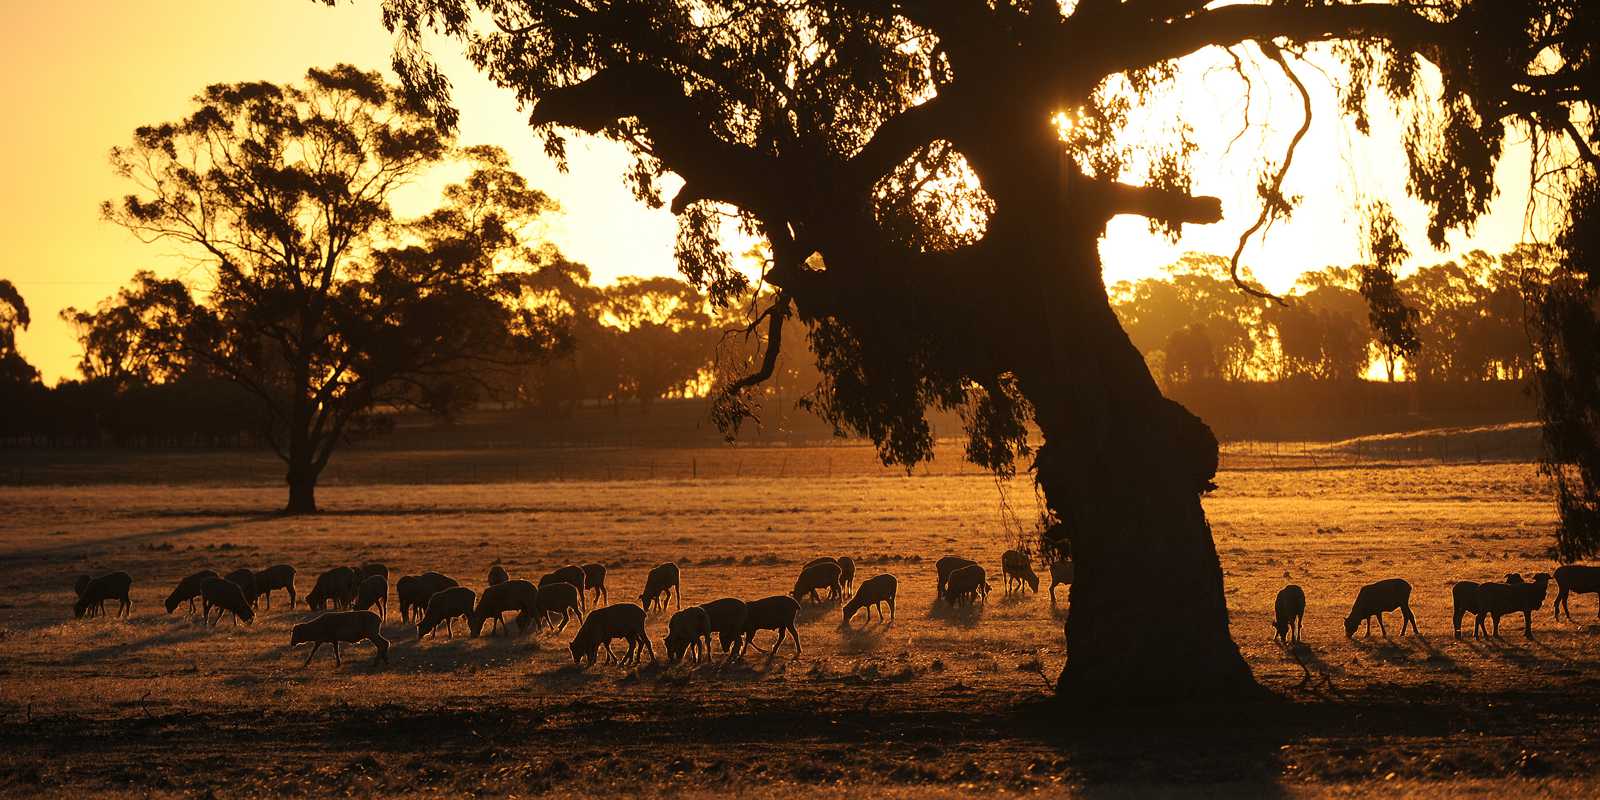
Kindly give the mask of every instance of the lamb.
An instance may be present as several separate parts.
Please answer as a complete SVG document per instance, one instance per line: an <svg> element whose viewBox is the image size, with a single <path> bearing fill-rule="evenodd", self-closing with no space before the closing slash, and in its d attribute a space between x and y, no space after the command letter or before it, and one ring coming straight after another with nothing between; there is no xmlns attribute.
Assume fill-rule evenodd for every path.
<svg viewBox="0 0 1600 800"><path fill-rule="evenodd" d="M886 602L890 610L890 619L894 619L897 588L897 578L890 574L880 574L863 581L852 598L843 609L843 624L848 625L854 614L862 608L866 609L868 622L870 622L872 610L877 607L881 621L883 621L881 605Z"/></svg>
<svg viewBox="0 0 1600 800"><path fill-rule="evenodd" d="M956 570L966 566L975 565L976 561L952 555L947 555L936 561L937 580L938 578L936 595L941 598L945 596L946 585L949 575Z"/></svg>
<svg viewBox="0 0 1600 800"><path fill-rule="evenodd" d="M1554 602L1556 619L1560 619L1561 614L1564 610L1568 619L1572 619L1569 604L1569 594L1600 593L1600 566L1576 565L1565 565L1555 568L1554 577L1558 585L1558 593Z"/></svg>
<svg viewBox="0 0 1600 800"><path fill-rule="evenodd" d="M235 624L242 619L248 624L253 622L254 615L246 592L237 582L224 578L209 578L202 584L203 614L207 623L213 627L219 624L224 612L232 612ZM219 611L215 622L210 619L209 612L214 608Z"/></svg>
<svg viewBox="0 0 1600 800"><path fill-rule="evenodd" d="M396 594L399 604L403 622L409 623L414 617L420 617L433 594L458 585L457 581L440 573L430 571L418 576L403 576L396 584Z"/></svg>
<svg viewBox="0 0 1600 800"><path fill-rule="evenodd" d="M852 595L855 590L855 564L852 558L848 556L840 556L837 560L841 570L840 577L840 581L846 596Z"/></svg>
<svg viewBox="0 0 1600 800"><path fill-rule="evenodd" d="M470 618L476 599L476 593L468 587L453 586L436 593L429 600L423 618L418 624L417 628L419 641L440 624L445 624L447 628L447 635L453 639L453 619L457 617Z"/></svg>
<svg viewBox="0 0 1600 800"><path fill-rule="evenodd" d="M795 623L800 607L799 602L789 595L775 595L748 603L744 629L744 640L740 650L741 655L746 647L755 647L758 651L767 652L754 643L755 634L761 630L775 630L778 635L771 652L775 655L786 633L793 635L796 660L800 657L802 650L800 638Z"/></svg>
<svg viewBox="0 0 1600 800"><path fill-rule="evenodd" d="M797 602L809 594L813 602L821 602L816 590L824 588L829 589L829 599L837 599L842 591L840 580L841 570L840 565L832 559L813 562L803 570L796 580L791 595Z"/></svg>
<svg viewBox="0 0 1600 800"><path fill-rule="evenodd" d="M741 649L739 647L744 631L744 626L748 613L748 607L743 601L735 598L722 598L702 605L709 617L710 630L718 635L720 649L731 658L737 657Z"/></svg>
<svg viewBox="0 0 1600 800"><path fill-rule="evenodd" d="M1009 549L1002 554L1002 568L1005 579L1005 588L1008 593L1014 589L1020 592L1025 584L1037 594L1039 579L1031 567L1031 562L1028 556L1019 550Z"/></svg>
<svg viewBox="0 0 1600 800"><path fill-rule="evenodd" d="M590 613L569 645L575 664L582 664L587 659L587 666L594 666L600 648L604 646L608 655L608 664L617 661L609 643L616 638L624 638L630 646L621 663L625 665L638 662L638 653L642 649L648 652L653 662L657 660L645 627L645 612L642 607L628 603L596 609Z"/></svg>
<svg viewBox="0 0 1600 800"><path fill-rule="evenodd" d="M374 573L364 578L358 586L357 594L352 606L353 610L366 610L376 605L380 620L386 618L387 612L388 583L385 575Z"/></svg>
<svg viewBox="0 0 1600 800"><path fill-rule="evenodd" d="M540 586L537 599L539 614L547 619L551 614L560 613L562 617L560 626L556 628L556 633L563 632L571 617L575 615L580 622L584 619L577 587L567 583L554 583Z"/></svg>
<svg viewBox="0 0 1600 800"><path fill-rule="evenodd" d="M1485 583L1480 585L1479 593L1481 606L1480 614L1486 614L1493 619L1493 635L1498 639L1500 620L1504 615L1519 612L1523 613L1525 618L1525 638L1532 638L1531 613L1541 607L1547 594L1550 575L1541 572L1533 576L1532 582Z"/></svg>
<svg viewBox="0 0 1600 800"><path fill-rule="evenodd" d="M191 615L195 609L194 601L201 596L201 586L206 580L219 577L215 571L207 569L190 575L181 580L169 596L165 602L166 613L170 614L185 601L189 602Z"/></svg>
<svg viewBox="0 0 1600 800"><path fill-rule="evenodd" d="M255 573L247 568L240 568L223 577L239 586L244 596L253 608L256 603L259 595Z"/></svg>
<svg viewBox="0 0 1600 800"><path fill-rule="evenodd" d="M653 567L647 576L644 589L639 599L640 605L649 610L658 603L663 611L674 589L677 593L677 608L681 611L681 574L677 564L670 562Z"/></svg>
<svg viewBox="0 0 1600 800"><path fill-rule="evenodd" d="M1408 582L1399 578L1390 578L1366 585L1360 590L1350 613L1345 620L1346 635L1351 638L1363 619L1367 621L1367 635L1370 636L1371 618L1377 617L1382 635L1388 636L1382 618L1382 613L1399 609L1403 616L1401 635L1404 636L1407 624L1417 633L1415 617L1408 605L1412 588Z"/></svg>
<svg viewBox="0 0 1600 800"><path fill-rule="evenodd" d="M1289 584L1282 588L1276 596L1274 626L1276 639L1281 642L1288 642L1291 632L1293 641L1300 642L1306 601L1303 589L1297 585Z"/></svg>
<svg viewBox="0 0 1600 800"><path fill-rule="evenodd" d="M980 565L972 564L953 571L947 578L945 599L952 607L962 602L970 607L980 595L986 599L991 588L986 579L986 573Z"/></svg>
<svg viewBox="0 0 1600 800"><path fill-rule="evenodd" d="M308 607L314 610L323 610L331 601L339 610L347 609L356 596L360 578L356 570L350 567L335 567L320 575L307 599Z"/></svg>
<svg viewBox="0 0 1600 800"><path fill-rule="evenodd" d="M295 606L297 593L294 582L296 571L291 565L285 564L275 565L256 573L256 589L261 592L267 608L270 609L270 597L273 590L282 589L287 591L291 608Z"/></svg>
<svg viewBox="0 0 1600 800"><path fill-rule="evenodd" d="M696 664L704 659L709 659L711 654L711 621L708 613L702 606L693 606L687 609L674 613L668 623L668 633L665 640L670 663L675 663L681 660L686 651L692 652Z"/></svg>
<svg viewBox="0 0 1600 800"><path fill-rule="evenodd" d="M583 601L584 590L586 589L585 574L581 567L569 564L555 570L541 578L539 582L539 588L560 583L567 583L577 588L579 596L579 606L580 610L585 608Z"/></svg>
<svg viewBox="0 0 1600 800"><path fill-rule="evenodd" d="M516 618L520 630L525 631L528 624L539 619L538 601L540 590L527 580L517 579L495 584L485 589L480 596L476 607L469 617L470 634L474 637L479 637L484 620L493 618L496 627L504 630L503 614L508 611L519 611Z"/></svg>
<svg viewBox="0 0 1600 800"><path fill-rule="evenodd" d="M1484 630L1484 611L1481 593L1482 584L1471 581L1458 581L1452 585L1453 615L1454 637L1459 640L1461 623L1464 616L1469 613L1475 616L1473 636L1476 640Z"/></svg>
<svg viewBox="0 0 1600 800"><path fill-rule="evenodd" d="M1075 576L1075 565L1071 559L1059 558L1050 563L1050 569L1052 581L1049 589L1052 605L1056 603L1055 594L1056 586L1061 585L1071 586Z"/></svg>
<svg viewBox="0 0 1600 800"><path fill-rule="evenodd" d="M584 577L584 584L585 592L594 592L594 601L592 605L602 605L609 602L608 593L605 584L607 569L604 565L597 563L588 563L581 567Z"/></svg>
<svg viewBox="0 0 1600 800"><path fill-rule="evenodd" d="M491 587L507 582L510 578L507 572L499 563L491 566L487 578L487 584Z"/></svg>
<svg viewBox="0 0 1600 800"><path fill-rule="evenodd" d="M320 646L325 643L333 643L337 667L342 664L340 653L340 642L354 643L365 640L372 643L378 652L373 665L386 662L390 642L381 635L381 619L372 611L344 611L324 613L309 621L293 626L290 647L309 642L315 645L302 667L308 666Z"/></svg>
<svg viewBox="0 0 1600 800"><path fill-rule="evenodd" d="M103 615L105 602L115 599L119 601L118 617L131 616L131 601L129 597L129 590L131 586L131 576L123 571L116 571L90 580L83 587L74 606L75 618L83 618L91 608L97 609Z"/></svg>

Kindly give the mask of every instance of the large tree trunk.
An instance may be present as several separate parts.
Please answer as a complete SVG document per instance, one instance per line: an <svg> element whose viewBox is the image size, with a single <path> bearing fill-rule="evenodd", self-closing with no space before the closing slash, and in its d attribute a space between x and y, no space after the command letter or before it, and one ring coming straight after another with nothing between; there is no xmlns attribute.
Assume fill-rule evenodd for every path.
<svg viewBox="0 0 1600 800"><path fill-rule="evenodd" d="M304 465L291 465L285 478L289 488L289 499L284 513L291 514L313 514L317 512L315 496L317 473L308 463Z"/></svg>

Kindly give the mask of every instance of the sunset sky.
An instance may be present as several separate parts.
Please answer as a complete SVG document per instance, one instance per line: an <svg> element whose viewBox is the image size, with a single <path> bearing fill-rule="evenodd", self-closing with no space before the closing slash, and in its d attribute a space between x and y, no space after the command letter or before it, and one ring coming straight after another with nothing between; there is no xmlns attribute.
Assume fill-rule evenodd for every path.
<svg viewBox="0 0 1600 800"><path fill-rule="evenodd" d="M374 3L333 9L305 0L154 0L138 3L62 0L51 3L6 3L0 50L9 78L0 88L10 123L0 128L0 234L8 244L0 276L14 281L31 308L34 326L20 337L19 348L50 382L73 373L79 349L57 312L67 306L92 307L140 269L181 275L187 263L166 246L141 244L126 231L99 220L98 203L129 191L110 169L106 153L142 124L174 120L187 112L191 97L209 83L249 80L294 81L309 67L346 63L387 70L390 43ZM602 283L622 275L671 273L674 223L667 211L653 211L634 201L618 179L626 158L618 146L590 140L569 148L572 170L563 176L549 165L510 94L492 87L446 46L439 52L455 84L463 143L493 143L508 149L520 170L559 201L565 212L547 232L569 257L587 264ZM1344 143L1341 125L1316 125L1285 188L1307 198L1290 223L1276 225L1266 243L1248 248L1245 261L1268 286L1282 291L1303 271L1361 260L1353 199L1385 196L1401 209L1419 265L1448 258L1426 247L1417 205L1402 200L1405 163L1392 143ZM1231 253L1239 233L1255 219L1253 167L1264 143L1275 154L1300 120L1295 96L1261 94L1259 109L1275 109L1277 129L1224 149L1238 128L1241 99L1239 79L1198 64L1185 71L1180 103L1203 148L1197 159L1196 191L1222 196L1227 220L1215 226L1192 226L1177 246L1149 236L1143 219L1121 218L1102 246L1108 282L1152 274L1185 250ZM1452 241L1452 249L1502 250L1522 238L1524 195L1514 187L1527 170L1525 158L1510 157L1501 165L1507 192L1474 237ZM1327 83L1306 75L1331 123Z"/></svg>

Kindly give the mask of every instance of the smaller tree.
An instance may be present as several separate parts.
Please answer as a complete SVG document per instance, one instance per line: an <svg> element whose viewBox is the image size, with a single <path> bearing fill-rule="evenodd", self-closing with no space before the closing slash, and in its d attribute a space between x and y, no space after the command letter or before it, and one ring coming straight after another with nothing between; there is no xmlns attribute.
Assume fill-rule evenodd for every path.
<svg viewBox="0 0 1600 800"><path fill-rule="evenodd" d="M9 280L0 279L0 383L8 385L24 385L38 382L38 372L19 352L16 345L16 333L19 329L26 330L31 322L30 312L21 294Z"/></svg>
<svg viewBox="0 0 1600 800"><path fill-rule="evenodd" d="M674 394L684 394L696 386L711 363L713 348L712 321L704 296L689 283L666 277L639 278L623 276L615 285L604 289L603 319L616 327L621 373L627 390L647 413L653 401Z"/></svg>
<svg viewBox="0 0 1600 800"><path fill-rule="evenodd" d="M1211 341L1203 324L1192 324L1175 331L1169 336L1163 348L1165 358L1163 365L1166 380L1171 383L1207 380L1216 377L1217 361Z"/></svg>
<svg viewBox="0 0 1600 800"><path fill-rule="evenodd" d="M1368 304L1368 317L1385 369L1387 381L1394 382L1397 361L1403 359L1410 363L1416 359L1421 347L1416 331L1418 312L1407 304L1398 289L1394 273L1386 267L1371 266L1362 268L1359 292Z"/></svg>

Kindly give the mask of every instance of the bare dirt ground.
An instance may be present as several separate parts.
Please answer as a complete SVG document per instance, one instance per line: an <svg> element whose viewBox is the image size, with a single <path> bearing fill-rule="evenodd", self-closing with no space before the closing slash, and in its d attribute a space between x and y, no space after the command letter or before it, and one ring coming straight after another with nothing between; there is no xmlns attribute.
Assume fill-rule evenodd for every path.
<svg viewBox="0 0 1600 800"><path fill-rule="evenodd" d="M2 488L0 499L0 792L19 795L496 794L679 794L948 796L983 792L1124 795L1595 795L1600 744L1600 627L1593 594L1573 602L1577 622L1552 622L1548 604L1536 618L1534 640L1509 623L1502 641L1450 637L1450 582L1548 570L1552 506L1531 464L1393 464L1311 469L1258 469L1243 461L1225 470L1207 504L1227 578L1234 635L1259 678L1281 701L1114 714L1066 712L1050 703L1048 685L1062 666L1065 595L993 596L973 613L953 613L935 603L933 561L947 553L970 554L995 571L1008 540L993 479L971 476L837 477L329 487L319 495L326 513L311 518L278 518L281 488L173 485ZM565 646L571 635L417 639L390 611L391 665L374 668L369 647L352 647L338 669L325 649L308 669L288 646L289 627L309 614L275 605L252 626L205 628L183 611L166 616L160 604L177 579L195 570L295 564L302 593L331 565L385 561L393 577L437 568L478 589L496 558L516 577L534 578L565 562L606 562L612 603L636 598L646 570L666 559L682 565L686 604L730 595L751 599L788 590L800 565L818 554L854 556L859 578L890 571L902 581L896 621L841 628L837 604L804 609L801 656L752 654L742 665L575 669ZM1359 584L1394 575L1411 580L1422 636L1346 640L1340 623ZM121 568L134 575L132 619L72 620L72 578ZM1272 597L1284 582L1300 583L1310 596L1305 645L1288 649L1270 641ZM1008 499L1024 519L1032 512L1032 488L1019 480ZM666 614L649 620L659 656Z"/></svg>

